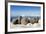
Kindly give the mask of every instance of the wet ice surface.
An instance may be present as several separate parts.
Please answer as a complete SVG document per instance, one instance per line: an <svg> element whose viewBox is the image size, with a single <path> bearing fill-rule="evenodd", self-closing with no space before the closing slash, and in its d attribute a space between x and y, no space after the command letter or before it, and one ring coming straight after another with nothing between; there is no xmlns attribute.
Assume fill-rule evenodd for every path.
<svg viewBox="0 0 46 34"><path fill-rule="evenodd" d="M38 23L33 24L29 23L27 25L17 24L18 25L11 24L11 26L9 27L14 28L36 28L40 27L40 24Z"/></svg>
<svg viewBox="0 0 46 34"><path fill-rule="evenodd" d="M38 23L36 25L36 23L32 25L33 24L29 23L26 25L19 24L15 25L11 23L10 26L11 32L14 31L23 31L34 30L38 30L33 28L40 28L41 25Z"/></svg>

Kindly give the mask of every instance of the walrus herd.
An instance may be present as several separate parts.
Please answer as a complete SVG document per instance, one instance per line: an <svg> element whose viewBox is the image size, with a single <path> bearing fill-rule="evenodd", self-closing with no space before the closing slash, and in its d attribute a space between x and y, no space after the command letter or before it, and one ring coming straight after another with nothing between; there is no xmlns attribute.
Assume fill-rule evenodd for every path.
<svg viewBox="0 0 46 34"><path fill-rule="evenodd" d="M38 23L39 19L40 18L30 18L24 17L20 17L16 19L13 23L13 24L17 25L15 24L20 24L25 25L29 23L34 24L34 23Z"/></svg>

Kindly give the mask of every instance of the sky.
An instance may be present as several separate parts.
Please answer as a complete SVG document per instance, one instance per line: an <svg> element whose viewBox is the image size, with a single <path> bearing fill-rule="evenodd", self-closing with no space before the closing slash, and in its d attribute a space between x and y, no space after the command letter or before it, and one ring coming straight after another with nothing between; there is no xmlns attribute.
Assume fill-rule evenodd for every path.
<svg viewBox="0 0 46 34"><path fill-rule="evenodd" d="M10 12L11 16L40 16L40 14L41 10L39 6L21 6L15 5L11 5L10 8Z"/></svg>

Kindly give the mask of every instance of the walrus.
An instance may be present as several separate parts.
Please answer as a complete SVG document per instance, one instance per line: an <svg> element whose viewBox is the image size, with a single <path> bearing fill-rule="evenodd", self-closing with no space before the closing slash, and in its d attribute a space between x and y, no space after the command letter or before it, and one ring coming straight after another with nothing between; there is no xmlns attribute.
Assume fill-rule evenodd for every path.
<svg viewBox="0 0 46 34"><path fill-rule="evenodd" d="M22 18L21 20L21 24L24 25L28 24L28 22L29 22L27 18Z"/></svg>

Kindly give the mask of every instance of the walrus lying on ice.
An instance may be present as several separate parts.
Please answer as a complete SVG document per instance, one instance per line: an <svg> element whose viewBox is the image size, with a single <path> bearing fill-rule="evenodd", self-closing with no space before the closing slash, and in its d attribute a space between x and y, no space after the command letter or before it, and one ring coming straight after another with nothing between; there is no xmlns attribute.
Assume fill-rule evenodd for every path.
<svg viewBox="0 0 46 34"><path fill-rule="evenodd" d="M33 19L23 18L20 20L21 19L17 19L12 23L14 24L18 24L27 25L28 23L35 24L33 23L38 23L39 19Z"/></svg>

